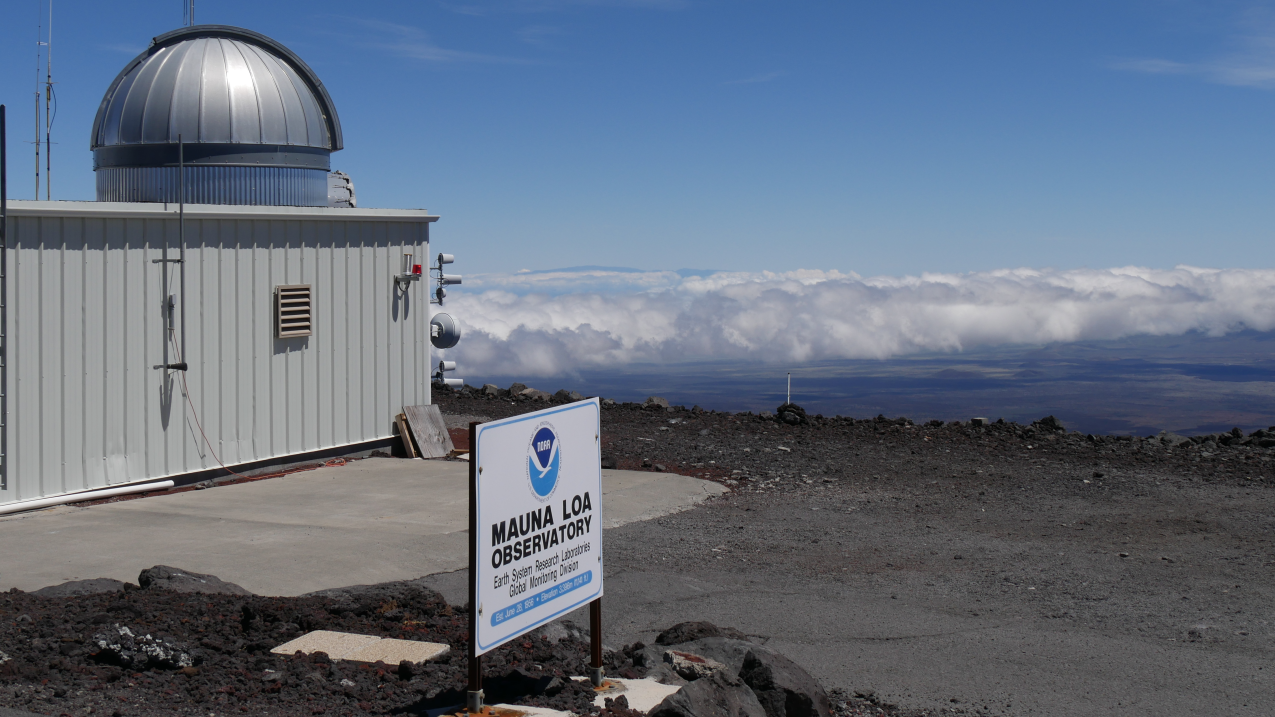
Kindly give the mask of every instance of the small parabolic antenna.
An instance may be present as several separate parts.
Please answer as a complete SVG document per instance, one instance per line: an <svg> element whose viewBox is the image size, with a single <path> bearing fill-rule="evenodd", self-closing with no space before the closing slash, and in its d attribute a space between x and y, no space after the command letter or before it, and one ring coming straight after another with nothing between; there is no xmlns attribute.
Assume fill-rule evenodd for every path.
<svg viewBox="0 0 1275 717"><path fill-rule="evenodd" d="M434 315L430 322L431 332L431 342L434 347L440 349L447 349L455 346L461 338L461 329L458 323L447 313L439 313Z"/></svg>

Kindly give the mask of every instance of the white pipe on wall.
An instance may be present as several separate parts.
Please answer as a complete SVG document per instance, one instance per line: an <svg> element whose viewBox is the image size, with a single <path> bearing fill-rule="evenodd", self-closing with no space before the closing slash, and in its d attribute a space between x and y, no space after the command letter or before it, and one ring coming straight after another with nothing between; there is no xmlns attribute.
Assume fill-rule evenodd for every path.
<svg viewBox="0 0 1275 717"><path fill-rule="evenodd" d="M172 488L175 484L172 480L155 482L75 493L52 497L19 502L0 506L0 515L83 501L94 500L125 494Z"/></svg>

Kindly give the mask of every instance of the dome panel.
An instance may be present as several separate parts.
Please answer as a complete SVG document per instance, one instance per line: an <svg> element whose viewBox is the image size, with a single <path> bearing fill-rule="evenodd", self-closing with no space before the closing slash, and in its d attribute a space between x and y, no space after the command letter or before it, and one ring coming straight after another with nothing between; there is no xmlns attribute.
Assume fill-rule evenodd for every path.
<svg viewBox="0 0 1275 717"><path fill-rule="evenodd" d="M257 103L261 142L265 143L278 144L290 144L284 108L275 78L271 70L261 61L257 48L240 44L238 48L241 52L251 75Z"/></svg>
<svg viewBox="0 0 1275 717"><path fill-rule="evenodd" d="M260 52L257 48L253 48L258 60L269 67L273 90L277 93L283 115L283 126L286 133L285 142L289 144L310 144L307 130L305 114L296 90L281 64L274 58L266 53Z"/></svg>
<svg viewBox="0 0 1275 717"><path fill-rule="evenodd" d="M203 84L203 74L204 58L209 41L203 38L184 44L188 57L181 62L175 88L171 100L170 126L176 128L183 141L203 141L201 114L201 91Z"/></svg>
<svg viewBox="0 0 1275 717"><path fill-rule="evenodd" d="M116 77L99 106L91 137L99 200L170 201L178 196L176 166L185 163L186 200L226 203L326 206L330 153L342 149L341 125L328 93L311 69L286 47L258 33L228 26L206 25L185 28L156 37L147 51L132 60Z"/></svg>
<svg viewBox="0 0 1275 717"><path fill-rule="evenodd" d="M162 59L150 91L145 98L141 131L141 141L146 142L165 142L170 129L172 102L183 57L190 48L184 44L170 48Z"/></svg>
<svg viewBox="0 0 1275 717"><path fill-rule="evenodd" d="M329 143L328 126L322 106L318 103L309 100L312 99L307 95L305 83L289 65L283 64L284 69L298 97L302 110L307 130L307 138L306 143L312 146L322 146Z"/></svg>
<svg viewBox="0 0 1275 717"><path fill-rule="evenodd" d="M227 85L225 56L222 43L215 39L206 40L206 46L203 64L201 68L202 87L198 96L200 103L200 122L196 136L200 142L228 143L233 141L230 96Z"/></svg>
<svg viewBox="0 0 1275 717"><path fill-rule="evenodd" d="M151 61L139 67L136 81L132 85L127 95L118 103L112 103L112 110L118 105L120 116L120 141L123 145L142 142L142 130L145 117L146 102L153 87L155 78L169 52L168 47L163 50L156 54Z"/></svg>
<svg viewBox="0 0 1275 717"><path fill-rule="evenodd" d="M257 144L322 148L332 152L341 149L340 122L325 89L308 66L283 46L255 32L223 26L193 26L157 37L149 49L125 67L104 97L94 124L92 148L122 145L176 143L179 133L186 142Z"/></svg>

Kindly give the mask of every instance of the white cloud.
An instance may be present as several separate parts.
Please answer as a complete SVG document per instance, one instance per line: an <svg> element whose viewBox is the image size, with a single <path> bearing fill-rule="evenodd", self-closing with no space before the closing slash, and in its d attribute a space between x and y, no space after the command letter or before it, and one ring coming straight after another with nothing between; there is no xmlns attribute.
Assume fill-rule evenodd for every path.
<svg viewBox="0 0 1275 717"><path fill-rule="evenodd" d="M1193 76L1218 84L1253 87L1263 89L1275 89L1275 18L1270 13L1254 9L1247 13L1240 24L1241 32L1229 40L1233 50L1217 57L1196 62L1184 62L1158 58L1135 58L1118 60L1111 65L1116 69L1152 74L1169 74Z"/></svg>
<svg viewBox="0 0 1275 717"><path fill-rule="evenodd" d="M723 273L682 278L673 272L614 272L604 277L606 289L577 293L557 293L572 279L567 271L485 277L484 292L455 292L444 309L459 320L466 334L459 345L445 354L461 363L467 375L549 376L634 363L670 363L724 359L764 363L796 363L821 360L877 358L928 351L953 352L984 346L1112 339L1138 334L1173 335L1196 331L1218 336L1245 328L1266 331L1275 329L1275 270L1215 270L1181 266L1169 271L1140 268L1065 271L1018 269L974 273L862 278L833 271L806 270L779 274ZM538 291L528 292L527 276L545 277ZM598 269L578 273L596 283Z"/></svg>
<svg viewBox="0 0 1275 717"><path fill-rule="evenodd" d="M365 35L352 41L361 46L381 50L401 57L439 63L530 64L529 60L444 48L433 42L427 33L417 27L377 20L361 18L341 18L346 22L362 26L375 35Z"/></svg>

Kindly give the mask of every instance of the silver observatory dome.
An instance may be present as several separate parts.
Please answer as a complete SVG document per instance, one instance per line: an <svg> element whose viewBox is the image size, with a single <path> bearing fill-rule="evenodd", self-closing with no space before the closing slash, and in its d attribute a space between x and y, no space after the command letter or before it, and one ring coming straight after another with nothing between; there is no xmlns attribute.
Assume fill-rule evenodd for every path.
<svg viewBox="0 0 1275 717"><path fill-rule="evenodd" d="M99 201L178 202L179 137L185 166L186 203L312 206L353 206L353 190L345 174L330 174L330 153L342 149L341 126L330 96L314 72L290 50L262 34L229 26L205 25L184 28L155 37L148 49L125 66L107 90L94 121L91 142Z"/></svg>

